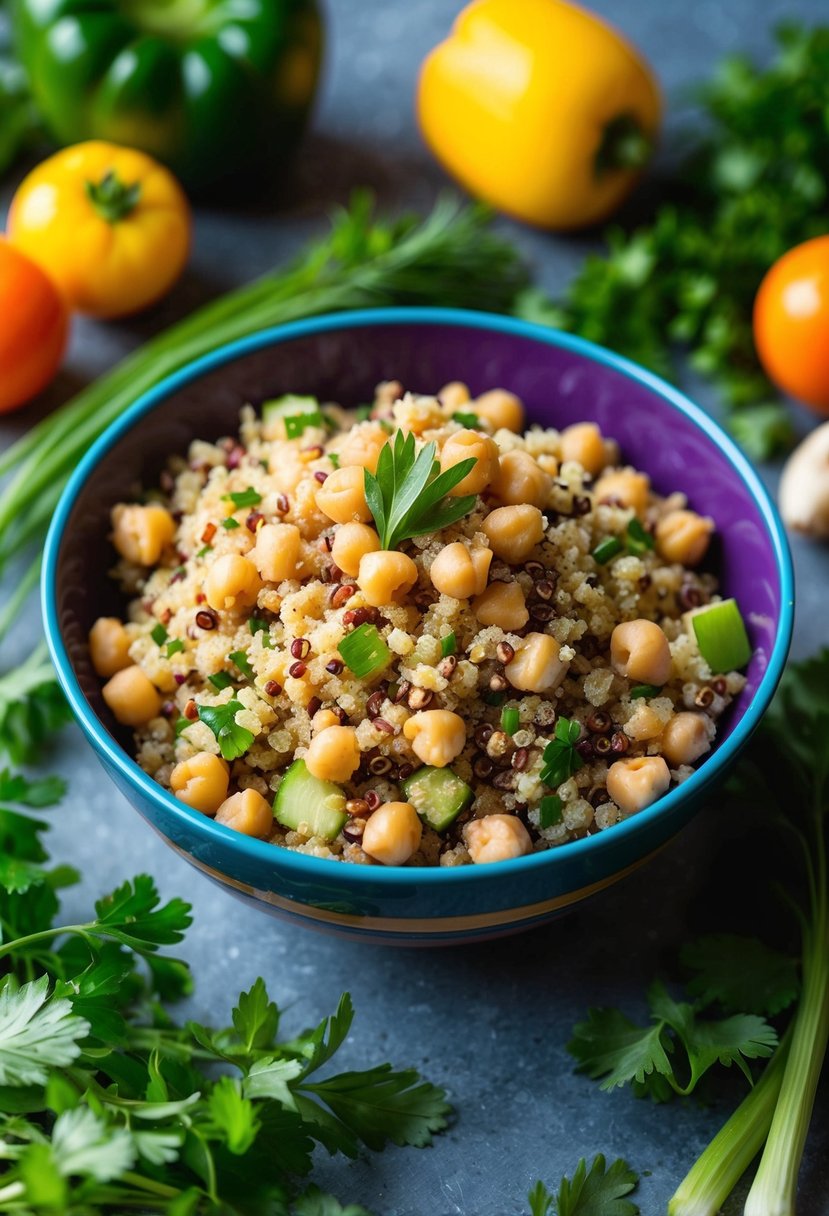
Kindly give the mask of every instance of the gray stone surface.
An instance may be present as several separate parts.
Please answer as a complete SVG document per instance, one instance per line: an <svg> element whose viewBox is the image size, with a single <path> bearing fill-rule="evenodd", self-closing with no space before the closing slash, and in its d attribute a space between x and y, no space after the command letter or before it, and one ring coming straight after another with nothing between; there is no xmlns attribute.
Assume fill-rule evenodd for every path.
<svg viewBox="0 0 829 1216"><path fill-rule="evenodd" d="M51 847L85 872L84 886L66 895L70 917L88 906L88 898L142 868L155 873L165 895L183 894L195 904L195 924L186 950L199 981L192 1009L201 1020L225 1018L232 994L261 973L284 1008L286 1026L297 1029L332 1010L342 989L351 989L357 1009L356 1027L342 1054L342 1064L359 1067L383 1060L415 1065L446 1086L457 1109L457 1121L430 1151L395 1150L352 1164L319 1157L318 1182L384 1216L519 1216L527 1211L523 1196L537 1176L552 1184L584 1154L624 1155L643 1175L638 1201L645 1216L661 1214L675 1185L734 1104L740 1087L706 1107L691 1102L661 1109L621 1093L606 1095L573 1072L565 1046L571 1028L589 1004L618 1003L633 1017L644 1016L642 993L655 972L670 975L676 949L690 928L751 928L759 907L773 923L779 915L765 891L751 817L734 817L723 796L650 865L550 927L499 944L408 953L345 943L266 918L213 887L172 854L110 786L75 728L57 744L52 766L71 777L71 798L55 816ZM214 292L280 262L323 225L323 214L355 185L373 184L388 208L426 204L445 179L421 146L415 130L412 99L417 63L446 30L460 5L452 0L329 0L329 58L321 105L297 175L280 205L254 199L238 214L199 211L191 269L170 300L147 317L117 326L78 322L65 369L45 401L54 405L148 335ZM825 18L824 0L705 0L693 6L682 0L598 0L593 7L616 22L650 57L671 103L665 150L688 109L686 87L707 73L722 53L736 48L768 56L771 26L782 17ZM794 654L805 655L829 639L824 608L829 580L828 552L797 543L798 613ZM800 1216L829 1213L829 1102L822 1086L801 1182ZM576 266L587 242L560 240L505 224L551 290L559 287ZM6 649L7 660L27 649L33 636L24 624ZM2 444L31 419L32 411L7 422L0 432ZM0 214L14 184L0 184ZM715 411L716 403L701 389L701 400ZM773 487L776 470L763 471Z"/></svg>

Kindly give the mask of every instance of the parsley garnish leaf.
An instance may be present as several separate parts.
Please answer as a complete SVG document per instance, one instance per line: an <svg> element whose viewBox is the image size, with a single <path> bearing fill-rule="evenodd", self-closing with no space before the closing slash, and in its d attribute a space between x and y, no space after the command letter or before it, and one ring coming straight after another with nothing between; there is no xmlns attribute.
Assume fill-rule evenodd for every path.
<svg viewBox="0 0 829 1216"><path fill-rule="evenodd" d="M342 1206L337 1199L314 1186L309 1188L295 1201L293 1210L296 1216L373 1216L370 1212L362 1206L353 1204Z"/></svg>
<svg viewBox="0 0 829 1216"><path fill-rule="evenodd" d="M623 1159L618 1159L608 1166L603 1155L598 1154L588 1169L585 1159L580 1160L571 1180L566 1177L562 1179L555 1202L558 1216L635 1216L639 1211L637 1205L625 1198L638 1186L638 1178Z"/></svg>
<svg viewBox="0 0 829 1216"><path fill-rule="evenodd" d="M381 450L375 475L365 469L364 480L367 503L377 526L383 549L394 549L404 540L439 530L456 522L471 511L477 499L474 495L447 499L448 492L461 482L474 466L476 458L469 458L442 472L436 460L436 444L430 443L417 452L414 435L399 432Z"/></svg>
<svg viewBox="0 0 829 1216"><path fill-rule="evenodd" d="M213 1122L221 1133L230 1152L235 1155L245 1154L251 1147L260 1129L260 1125L253 1103L242 1094L239 1079L221 1075L213 1088L208 1101L208 1111Z"/></svg>
<svg viewBox="0 0 829 1216"><path fill-rule="evenodd" d="M91 932L113 939L138 952L155 951L159 945L170 945L181 941L187 928L191 924L190 905L176 897L161 906L158 890L149 875L139 875L134 879L124 883L95 904L97 919L91 928Z"/></svg>
<svg viewBox="0 0 829 1216"><path fill-rule="evenodd" d="M61 777L49 776L34 780L29 779L19 774L14 774L4 768L0 773L0 800L13 802L25 806L35 808L44 808L58 803L66 791L66 783Z"/></svg>
<svg viewBox="0 0 829 1216"><path fill-rule="evenodd" d="M758 940L725 934L702 937L682 948L680 960L695 973L686 989L705 1006L718 1002L728 1013L747 1012L774 1016L793 1003L798 994L799 986L796 963L792 958L768 947Z"/></svg>
<svg viewBox="0 0 829 1216"><path fill-rule="evenodd" d="M588 1011L587 1020L576 1025L567 1049L578 1061L580 1069L593 1079L601 1079L601 1089L610 1090L635 1081L641 1084L654 1072L666 1076L672 1072L668 1056L671 1046L664 1034L664 1026L660 1024L642 1028L637 1026L620 1010L609 1008L593 1008Z"/></svg>
<svg viewBox="0 0 829 1216"><path fill-rule="evenodd" d="M48 978L44 975L40 979L18 986L14 977L6 976L0 987L0 1085L21 1086L46 1084L50 1067L68 1067L80 1054L80 1042L89 1033L89 1025L85 1020L75 1015L68 1000L49 996Z"/></svg>
<svg viewBox="0 0 829 1216"><path fill-rule="evenodd" d="M576 748L580 735L581 728L577 721L559 717L555 725L554 738L545 748L543 754L543 766L539 777L544 783L552 787L558 787L580 770L584 763Z"/></svg>
<svg viewBox="0 0 829 1216"><path fill-rule="evenodd" d="M279 1024L279 1009L269 998L264 980L260 977L254 983L249 991L241 993L232 1012L233 1025L247 1052L271 1047L276 1036Z"/></svg>
<svg viewBox="0 0 829 1216"><path fill-rule="evenodd" d="M224 705L212 706L198 705L198 718L209 727L218 741L221 753L224 759L233 760L245 754L253 742L255 735L249 730L235 723L235 715L244 708L241 702L234 699Z"/></svg>
<svg viewBox="0 0 829 1216"><path fill-rule="evenodd" d="M253 487L249 487L242 491L231 492L222 496L222 501L228 501L233 503L236 508L240 508L258 505L262 501L262 497Z"/></svg>
<svg viewBox="0 0 829 1216"><path fill-rule="evenodd" d="M407 1145L423 1147L431 1143L432 1135L446 1127L449 1109L443 1090L421 1079L418 1073L412 1069L394 1072L390 1063L362 1072L348 1072L313 1083L306 1084L302 1087L323 1101L340 1121L369 1148L378 1150L390 1141L400 1146Z"/></svg>

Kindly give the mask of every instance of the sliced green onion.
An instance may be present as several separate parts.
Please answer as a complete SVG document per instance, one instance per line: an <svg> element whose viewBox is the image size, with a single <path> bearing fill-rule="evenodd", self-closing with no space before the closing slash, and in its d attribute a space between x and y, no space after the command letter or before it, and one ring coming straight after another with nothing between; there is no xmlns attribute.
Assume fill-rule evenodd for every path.
<svg viewBox="0 0 829 1216"><path fill-rule="evenodd" d="M166 650L166 656L169 660L174 654L184 651L184 642L179 639L174 639L168 642Z"/></svg>
<svg viewBox="0 0 829 1216"><path fill-rule="evenodd" d="M208 680L218 692L226 688L232 685L233 681L230 675L224 671L219 671L213 675L207 676Z"/></svg>
<svg viewBox="0 0 829 1216"><path fill-rule="evenodd" d="M502 709L501 718L501 727L504 732L511 736L515 734L519 727L520 723L519 710L515 707L506 707Z"/></svg>
<svg viewBox="0 0 829 1216"><path fill-rule="evenodd" d="M469 412L457 411L452 414L452 420L469 429L474 429L480 426L480 418L475 412Z"/></svg>
<svg viewBox="0 0 829 1216"><path fill-rule="evenodd" d="M595 561L599 564L604 564L620 553L623 548L621 541L616 537L606 537L592 550L592 555Z"/></svg>
<svg viewBox="0 0 829 1216"><path fill-rule="evenodd" d="M752 648L748 638L744 622L736 601L732 598L715 603L694 613L691 618L700 652L714 673L722 673L740 669L747 664L752 654Z"/></svg>
<svg viewBox="0 0 829 1216"><path fill-rule="evenodd" d="M453 631L441 638L441 649L442 657L448 657L455 654L457 649L457 644L455 632Z"/></svg>
<svg viewBox="0 0 829 1216"><path fill-rule="evenodd" d="M640 521L634 517L629 522L627 526L627 549L632 555L639 556L646 552L654 549L655 545L654 537L648 533Z"/></svg>
<svg viewBox="0 0 829 1216"><path fill-rule="evenodd" d="M213 546L209 545L206 545L195 554L196 558L201 558L205 556L210 552L212 552Z"/></svg>
<svg viewBox="0 0 829 1216"><path fill-rule="evenodd" d="M301 437L305 430L310 427L320 427L325 425L324 416L319 411L314 414L298 414L286 416L284 420L286 434L287 438L292 439Z"/></svg>
<svg viewBox="0 0 829 1216"><path fill-rule="evenodd" d="M656 696L661 692L663 686L657 686L649 684L641 684L631 688L629 694L630 699L649 698Z"/></svg>
<svg viewBox="0 0 829 1216"><path fill-rule="evenodd" d="M562 821L563 803L561 798L557 795L546 795L540 800L539 807L539 826L544 829L557 825Z"/></svg>
<svg viewBox="0 0 829 1216"><path fill-rule="evenodd" d="M312 415L319 414L319 402L316 397L288 394L276 399L266 401L262 406L262 421L269 422L277 418L285 418L289 416Z"/></svg>
<svg viewBox="0 0 829 1216"><path fill-rule="evenodd" d="M343 660L354 675L361 679L366 678L385 669L392 660L391 652L379 633L375 625L367 623L356 628L339 643L338 650Z"/></svg>
<svg viewBox="0 0 829 1216"><path fill-rule="evenodd" d="M242 491L232 492L222 496L222 501L232 501L237 508L253 506L257 505L262 502L262 497L253 487L249 487Z"/></svg>
<svg viewBox="0 0 829 1216"><path fill-rule="evenodd" d="M227 530L236 529L240 527L240 523L231 516L221 520L221 526Z"/></svg>
<svg viewBox="0 0 829 1216"><path fill-rule="evenodd" d="M252 680L255 678L255 674L249 663L245 651L241 651L232 652L227 656L234 664L248 679Z"/></svg>
<svg viewBox="0 0 829 1216"><path fill-rule="evenodd" d="M151 636L154 642L160 647L167 641L169 634L163 625L159 623L151 630Z"/></svg>

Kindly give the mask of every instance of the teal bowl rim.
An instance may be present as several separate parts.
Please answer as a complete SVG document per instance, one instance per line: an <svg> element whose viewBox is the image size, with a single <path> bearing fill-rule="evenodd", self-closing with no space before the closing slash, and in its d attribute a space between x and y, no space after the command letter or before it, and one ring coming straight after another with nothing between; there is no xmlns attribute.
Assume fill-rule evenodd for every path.
<svg viewBox="0 0 829 1216"><path fill-rule="evenodd" d="M792 562L783 524L765 486L741 449L719 424L674 386L625 358L584 339L537 324L485 312L429 307L372 308L329 314L270 328L227 344L178 370L144 394L96 440L74 471L57 504L45 542L41 594L46 639L58 677L74 715L94 747L150 803L187 824L207 841L273 870L275 845L238 834L184 805L152 780L107 733L82 694L59 631L56 597L58 553L74 500L86 478L113 445L170 393L239 356L290 340L330 330L398 325L441 325L502 332L564 349L611 368L657 393L667 404L691 420L723 452L755 500L766 525L781 583L781 610L775 642L755 696L730 736L692 776L651 806L604 832L549 850L490 866L445 868L360 867L360 882L384 887L388 882L424 884L484 884L544 866L561 866L614 849L628 837L645 834L655 821L703 792L740 751L762 718L784 669L792 635L794 580ZM282 849L278 865L296 878L331 880L342 862L308 856Z"/></svg>

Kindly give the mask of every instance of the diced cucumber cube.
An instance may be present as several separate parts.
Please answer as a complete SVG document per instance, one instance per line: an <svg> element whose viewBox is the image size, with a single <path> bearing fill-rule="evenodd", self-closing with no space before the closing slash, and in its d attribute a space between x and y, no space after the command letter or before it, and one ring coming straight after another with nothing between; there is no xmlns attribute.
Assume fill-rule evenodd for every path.
<svg viewBox="0 0 829 1216"><path fill-rule="evenodd" d="M402 788L406 800L412 804L422 820L436 831L441 832L446 830L473 798L473 791L452 769L424 766L403 781Z"/></svg>
<svg viewBox="0 0 829 1216"><path fill-rule="evenodd" d="M345 810L346 796L340 787L334 783L314 777L308 770L304 760L299 759L292 764L283 777L276 795L273 808L276 820L285 827L297 831L302 824L308 825L313 835L329 841L334 839L341 831L348 817Z"/></svg>

